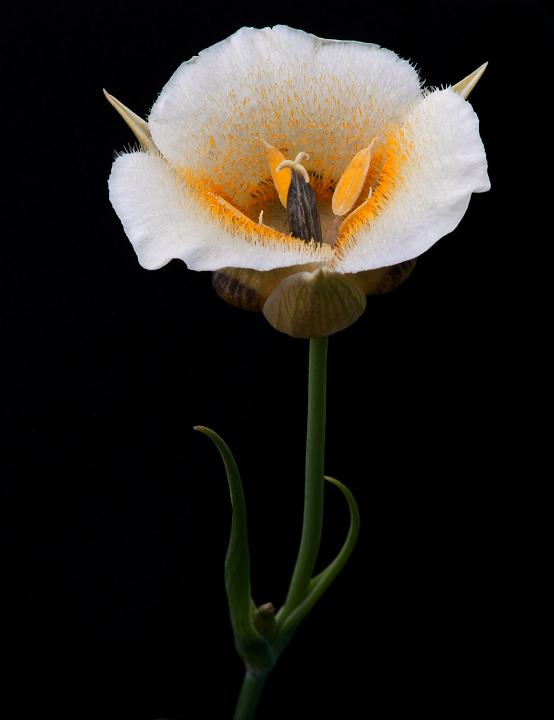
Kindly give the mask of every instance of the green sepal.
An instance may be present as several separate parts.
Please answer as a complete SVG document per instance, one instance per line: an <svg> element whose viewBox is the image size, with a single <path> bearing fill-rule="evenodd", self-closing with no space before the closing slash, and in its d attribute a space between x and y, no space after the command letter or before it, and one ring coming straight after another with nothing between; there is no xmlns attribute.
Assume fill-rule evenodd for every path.
<svg viewBox="0 0 554 720"><path fill-rule="evenodd" d="M212 430L203 426L195 426L194 429L208 436L214 443L219 451L224 463L228 481L232 508L232 519L229 543L225 561L225 583L230 615L236 649L243 660L248 671L255 675L265 674L271 669L275 660L271 646L255 627L253 618L256 608L251 596L250 567L246 506L239 470L229 447L219 435Z"/></svg>
<svg viewBox="0 0 554 720"><path fill-rule="evenodd" d="M308 593L305 599L282 621L281 632L282 636L288 640L292 635L300 623L313 607L344 567L350 556L356 544L360 527L360 516L357 503L353 495L347 487L339 481L326 475L326 480L337 487L342 493L347 501L350 513L350 525L346 540L337 556L326 568L310 581Z"/></svg>

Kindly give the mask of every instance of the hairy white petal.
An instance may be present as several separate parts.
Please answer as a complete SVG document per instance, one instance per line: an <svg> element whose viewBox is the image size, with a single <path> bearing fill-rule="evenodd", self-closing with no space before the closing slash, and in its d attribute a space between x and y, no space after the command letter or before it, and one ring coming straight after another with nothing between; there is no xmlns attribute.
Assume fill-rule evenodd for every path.
<svg viewBox="0 0 554 720"><path fill-rule="evenodd" d="M323 260L331 254L328 247L318 249L300 241L293 243L268 241L251 233L232 232L221 225L213 214L202 208L178 176L162 158L141 152L119 156L114 163L109 181L110 200L135 250L141 265L148 270L160 268L174 258L184 260L190 268L196 270L213 270L228 266L235 266L263 270Z"/></svg>
<svg viewBox="0 0 554 720"><path fill-rule="evenodd" d="M472 193L490 190L485 152L479 133L478 119L470 104L450 88L430 93L417 105L405 120L403 130L408 159L401 166L401 180L394 189L389 200L381 212L352 239L340 260L333 265L333 270L350 273L392 265L417 257L456 227L465 213Z"/></svg>
<svg viewBox="0 0 554 720"><path fill-rule="evenodd" d="M367 144L382 128L400 120L422 96L418 76L414 68L391 51L367 43L326 40L285 26L263 29L243 28L227 39L201 52L199 56L181 65L163 89L150 114L149 123L154 141L166 158L176 166L205 171L226 189L235 202L242 204L248 199L250 188L269 176L261 138L284 150L289 159L301 151L310 153L309 172L319 172L337 180L353 155Z"/></svg>

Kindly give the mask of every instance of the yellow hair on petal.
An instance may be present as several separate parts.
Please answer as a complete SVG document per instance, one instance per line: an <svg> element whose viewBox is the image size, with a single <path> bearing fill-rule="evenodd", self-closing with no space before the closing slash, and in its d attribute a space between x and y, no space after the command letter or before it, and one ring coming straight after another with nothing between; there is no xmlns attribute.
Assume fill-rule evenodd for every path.
<svg viewBox="0 0 554 720"><path fill-rule="evenodd" d="M329 260L332 253L330 246L321 245L312 240L309 243L284 233L250 218L241 209L237 207L229 196L209 178L189 169L181 169L179 175L193 193L200 207L210 214L213 219L228 231L243 238L252 243L272 247L283 245L310 255L316 254L320 256L320 261Z"/></svg>

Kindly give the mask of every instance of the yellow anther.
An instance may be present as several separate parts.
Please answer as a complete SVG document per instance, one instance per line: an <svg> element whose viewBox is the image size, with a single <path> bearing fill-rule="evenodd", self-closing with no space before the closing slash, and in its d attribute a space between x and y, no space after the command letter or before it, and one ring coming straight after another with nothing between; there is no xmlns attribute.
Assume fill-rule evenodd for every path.
<svg viewBox="0 0 554 720"><path fill-rule="evenodd" d="M363 187L369 169L371 158L371 149L377 138L373 138L369 145L354 156L338 182L333 195L332 202L332 209L334 214L340 216L346 215L352 208L358 199Z"/></svg>
<svg viewBox="0 0 554 720"><path fill-rule="evenodd" d="M339 227L338 232L338 236L342 233L352 220L354 220L363 213L365 209L368 205L372 197L374 188L370 187L368 195L365 201L343 219Z"/></svg>
<svg viewBox="0 0 554 720"><path fill-rule="evenodd" d="M282 205L286 208L287 204L287 197L291 179L291 171L287 169L281 171L278 166L285 160L285 156L279 150L262 139L266 149L266 154L272 179Z"/></svg>

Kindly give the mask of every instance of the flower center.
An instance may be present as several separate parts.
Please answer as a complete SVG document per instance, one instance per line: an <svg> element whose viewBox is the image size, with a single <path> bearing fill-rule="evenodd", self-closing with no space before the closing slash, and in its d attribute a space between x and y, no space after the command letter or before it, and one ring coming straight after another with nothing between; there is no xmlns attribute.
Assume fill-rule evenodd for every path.
<svg viewBox="0 0 554 720"><path fill-rule="evenodd" d="M278 149L263 140L271 176L281 204L287 209L288 225L293 236L306 241L313 240L320 243L324 241L322 232L321 221L316 195L310 184L309 174L302 163L304 159L310 160L307 152L299 152L293 161L286 158ZM357 153L351 160L336 185L332 194L331 207L333 215L340 217L348 215L357 202L364 186L371 162L371 150L376 140L374 137L368 146ZM370 186L368 198L362 206L371 199L372 189ZM337 230L335 221L333 230ZM263 209L259 217L263 217Z"/></svg>
<svg viewBox="0 0 554 720"><path fill-rule="evenodd" d="M370 140L367 146L354 154L337 180L330 171L321 170L317 159L305 165L311 159L306 152L300 152L292 159L285 157L286 148L279 149L260 138L265 147L265 157L270 177L264 178L261 172L238 201L231 175L230 182L218 183L218 173L200 173L192 168L180 169L179 175L195 193L201 204L232 232L250 236L253 242L286 243L316 243L326 255L330 245L337 256L355 241L358 231L372 222L389 200L392 190L401 180L400 168L409 149L398 126L393 126ZM247 177L249 167L244 167L241 182Z"/></svg>

